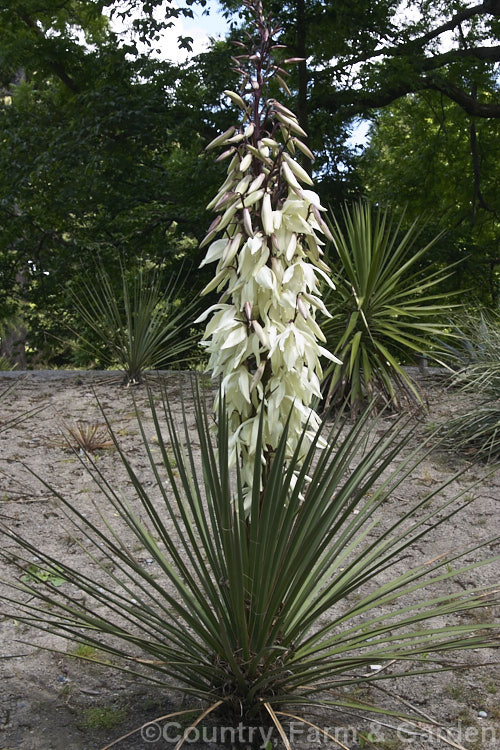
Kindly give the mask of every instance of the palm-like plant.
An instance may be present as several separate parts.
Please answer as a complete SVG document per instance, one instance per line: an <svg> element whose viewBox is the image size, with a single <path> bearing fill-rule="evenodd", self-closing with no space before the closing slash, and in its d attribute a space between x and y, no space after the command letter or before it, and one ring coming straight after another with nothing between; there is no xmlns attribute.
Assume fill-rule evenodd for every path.
<svg viewBox="0 0 500 750"><path fill-rule="evenodd" d="M500 398L464 411L446 422L441 431L441 436L449 446L459 450L476 459L478 458L487 462L492 461L498 462L500 458Z"/></svg>
<svg viewBox="0 0 500 750"><path fill-rule="evenodd" d="M362 402L377 395L396 406L403 396L416 401L421 400L418 388L401 363L410 354L427 352L432 346L432 339L438 335L442 338L445 334L443 314L451 305L444 305L444 295L434 290L449 275L451 269L421 272L417 267L425 255L438 240L439 236L422 246L417 245L422 229L417 220L403 232L403 216L394 224L387 211L372 208L368 202L363 201L342 212L345 229L334 216L329 225L334 239L332 263L336 290L326 304L332 317L323 327L329 346L343 363L331 363L325 374L324 394L327 404L347 400L355 410Z"/></svg>
<svg viewBox="0 0 500 750"><path fill-rule="evenodd" d="M78 315L96 338L92 342L77 332L85 347L104 361L107 366L119 366L124 373L126 383L133 385L141 382L145 371L164 368L180 361L193 347L194 339L190 331L190 324L196 301L180 304L182 286L174 276L166 286L161 276L153 271L140 270L131 277L122 266L121 271L121 295L117 296L109 276L103 268L97 271L96 280L86 282L73 293L73 300Z"/></svg>

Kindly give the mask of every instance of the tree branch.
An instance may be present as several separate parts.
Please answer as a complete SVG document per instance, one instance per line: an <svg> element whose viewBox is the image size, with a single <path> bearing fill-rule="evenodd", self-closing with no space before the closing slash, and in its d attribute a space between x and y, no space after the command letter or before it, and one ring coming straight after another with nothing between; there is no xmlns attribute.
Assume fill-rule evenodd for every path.
<svg viewBox="0 0 500 750"><path fill-rule="evenodd" d="M47 63L55 74L74 94L79 93L79 89L76 83L68 74L59 62L52 60L48 60ZM40 40L47 41L46 37L33 19L25 13L19 15L24 22Z"/></svg>
<svg viewBox="0 0 500 750"><path fill-rule="evenodd" d="M317 77L311 96L311 109L327 109L336 114L341 113L345 117L352 117L358 115L367 115L372 110L381 108L408 94L428 90L434 90L443 94L460 106L470 116L485 118L500 118L500 102L482 102L435 73L427 75L406 78L391 86L383 87L373 90L353 89L341 91L336 91L330 87L321 84Z"/></svg>
<svg viewBox="0 0 500 750"><path fill-rule="evenodd" d="M500 61L500 45L487 47L473 47L456 49L450 50L444 53L425 58L433 67L441 67L456 60L470 57L491 62L496 62Z"/></svg>
<svg viewBox="0 0 500 750"><path fill-rule="evenodd" d="M488 103L479 101L475 98L450 82L438 77L431 76L423 79L421 89L432 89L441 92L460 106L466 112L472 116L484 118L500 118L500 103ZM419 90L415 87L415 91Z"/></svg>
<svg viewBox="0 0 500 750"><path fill-rule="evenodd" d="M344 60L338 63L333 69L344 69L352 65L362 62L366 62L376 57L384 56L391 57L396 57L405 56L411 53L415 53L418 48L421 51L426 44L447 31L450 31L454 29L465 21L476 16L489 15L500 16L500 0L484 0L483 3L462 10L455 14L450 20L420 36L398 45L379 48L368 54L362 55Z"/></svg>
<svg viewBox="0 0 500 750"><path fill-rule="evenodd" d="M455 13L450 20L412 40L396 45L385 47L348 60L340 60L337 65L324 71L316 71L312 76L314 87L312 94L312 106L329 109L337 114L340 110L345 117L366 114L371 110L383 107L408 94L426 90L438 91L457 104L470 116L485 118L500 118L500 102L480 101L448 80L444 74L438 72L446 66L465 59L479 60L488 63L500 62L500 45L477 45L468 47L465 38L461 47L435 54L425 53L425 44L446 31L458 28L463 38L461 26L465 20L484 15L500 16L500 0L484 0L482 3ZM335 91L332 74L339 69L347 70L348 66L354 63L364 62L369 64L370 59L377 75L376 88L372 88L369 77L365 80L359 76L360 86L349 90ZM380 56L386 57L378 63L373 59Z"/></svg>

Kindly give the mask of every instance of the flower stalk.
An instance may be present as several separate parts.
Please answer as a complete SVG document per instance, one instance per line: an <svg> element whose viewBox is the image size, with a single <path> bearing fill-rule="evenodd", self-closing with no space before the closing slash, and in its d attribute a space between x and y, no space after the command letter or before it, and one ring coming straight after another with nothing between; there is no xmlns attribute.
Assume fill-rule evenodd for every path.
<svg viewBox="0 0 500 750"><path fill-rule="evenodd" d="M223 93L242 111L241 123L215 138L206 149L223 148L219 159L228 159L227 178L207 208L218 213L201 246L210 245L202 265L217 261L216 273L202 293L217 290L222 296L198 320L209 319L202 343L210 355L208 368L214 378L221 377L221 392L225 398L231 437L230 466L239 461L244 488L251 489L254 481L254 462L262 410L263 425L262 488L271 456L288 424L287 459L293 455L298 443L302 439L301 455L305 454L321 423L313 408L314 398L320 398L321 356L337 361L322 345L326 340L316 320L317 312L329 315L321 299L320 279L333 287L328 267L322 258L322 234L330 238L330 232L321 214L324 210L316 193L309 189L313 184L312 179L296 158L301 154L312 160L313 155L302 139L306 135L293 112L268 94L273 81L282 89L289 91L284 78L289 74L273 61L280 27L272 27L264 16L260 0L245 0L244 4L254 17L255 39L248 34L248 44L237 43L241 53L232 58L242 78L242 94L227 90ZM303 429L306 424L308 428L304 441ZM299 62L293 58L287 63Z"/></svg>

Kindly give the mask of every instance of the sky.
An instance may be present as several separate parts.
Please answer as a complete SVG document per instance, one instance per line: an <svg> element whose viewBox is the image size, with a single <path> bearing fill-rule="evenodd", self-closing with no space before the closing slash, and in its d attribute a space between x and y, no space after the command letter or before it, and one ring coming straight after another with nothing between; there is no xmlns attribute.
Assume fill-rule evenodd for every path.
<svg viewBox="0 0 500 750"><path fill-rule="evenodd" d="M208 15L203 15L203 10L196 5L192 6L194 18L180 18L174 21L172 28L163 32L161 40L153 45L153 54L159 58L179 62L183 62L187 60L193 55L199 54L208 48L211 38L223 38L229 29L228 23L222 14L216 0L208 0L207 7L211 10ZM369 125L367 121L359 120L354 126L349 142L350 146L364 146L366 143ZM180 35L192 37L193 41L191 53L184 49L179 49L177 40ZM148 52L146 45L138 45L140 52ZM124 30L115 20L112 25L117 30ZM160 19L162 12L160 8L155 13Z"/></svg>
<svg viewBox="0 0 500 750"><path fill-rule="evenodd" d="M159 46L161 50L159 57L181 62L189 58L189 56L199 54L207 49L210 37L223 38L229 26L219 10L216 2L209 2L208 6L210 10L210 15L203 15L202 9L193 4L194 19L184 18L176 20L174 27L166 32ZM193 48L192 53L188 53L185 49L179 50L176 39L180 35L193 37Z"/></svg>
<svg viewBox="0 0 500 750"><path fill-rule="evenodd" d="M163 32L162 39L154 46L161 51L156 53L159 58L171 60L175 62L184 62L192 55L198 54L207 48L210 37L222 38L228 30L228 23L223 17L217 0L208 0L207 7L210 11L209 15L203 15L203 9L194 4L192 8L194 15L194 19L180 18L174 21L174 26L169 30ZM403 23L416 20L420 13L414 3L407 0L401 0L398 12L399 21ZM193 37L193 49L191 53L184 49L179 49L176 38L180 35ZM441 36L439 42L441 53L452 47L452 32L447 32ZM115 18L112 23L115 30L121 31L125 28ZM159 18L163 17L163 12L160 8L155 10L155 15ZM147 52L145 45L141 52ZM176 5L175 1L169 5Z"/></svg>
<svg viewBox="0 0 500 750"><path fill-rule="evenodd" d="M223 38L229 26L221 13L215 0L209 0L207 6L210 10L210 15L203 15L203 10L195 5L192 6L194 19L184 18L174 19L173 27L163 32L161 40L153 45L154 50L159 49L160 53L152 52L156 57L177 62L184 62L192 55L198 54L208 48L210 37ZM179 49L177 39L180 35L192 37L193 41L191 53L184 49ZM113 19L112 25L115 31L121 32L125 30L124 25ZM140 52L148 52L148 48L144 45L138 45ZM155 17L162 18L162 10L158 8L155 12Z"/></svg>

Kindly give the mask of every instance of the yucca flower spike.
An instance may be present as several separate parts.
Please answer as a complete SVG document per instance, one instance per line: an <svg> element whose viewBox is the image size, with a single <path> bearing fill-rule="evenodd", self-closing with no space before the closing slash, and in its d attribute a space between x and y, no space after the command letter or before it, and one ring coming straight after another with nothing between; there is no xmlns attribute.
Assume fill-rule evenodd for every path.
<svg viewBox="0 0 500 750"><path fill-rule="evenodd" d="M272 62L273 37L280 31L268 34L260 3L256 23L257 41L235 60L241 73L245 65L243 94L227 90L223 93L244 113L241 124L216 137L207 148L222 147L224 158L231 157L225 181L209 206L218 213L204 241L209 247L202 264L217 262L215 276L202 292L217 290L221 295L219 303L209 308L197 321L209 319L202 343L209 355L208 369L215 379L220 376L232 435L231 464L240 463L244 487L252 488L259 421L263 410L263 436L264 454L273 453L288 421L288 459L292 456L306 424L308 428L302 448L305 454L319 427L321 421L312 407L314 397L320 398L321 358L339 361L321 345L326 340L316 320L317 312L329 315L321 299L320 281L333 287L328 267L322 259L322 234L329 237L329 230L321 215L324 210L316 193L309 189L314 184L308 172L296 159L297 150L309 158L313 155L297 136L306 136L292 111L274 99L265 97L269 82L275 77L280 83L279 67ZM263 454L263 481L267 459Z"/></svg>

